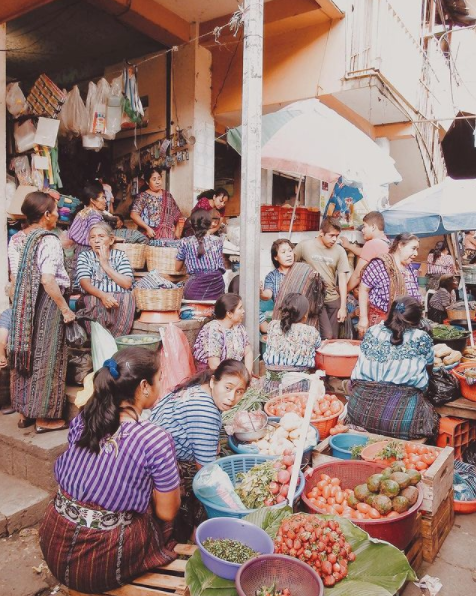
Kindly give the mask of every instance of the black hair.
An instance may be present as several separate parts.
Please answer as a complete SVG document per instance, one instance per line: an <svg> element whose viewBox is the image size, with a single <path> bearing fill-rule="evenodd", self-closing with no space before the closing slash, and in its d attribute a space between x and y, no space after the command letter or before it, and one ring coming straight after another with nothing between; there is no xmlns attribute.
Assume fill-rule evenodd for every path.
<svg viewBox="0 0 476 596"><path fill-rule="evenodd" d="M83 447L94 453L99 453L101 440L107 436L115 433L120 426L120 403L125 401L133 405L135 401L135 393L143 379L152 386L153 380L159 369L159 360L157 352L141 347L128 347L118 352L113 356L119 376L115 379L108 368L104 366L97 371L94 377L94 391L92 396L85 406L82 412L84 427L77 443L78 447Z"/></svg>
<svg viewBox="0 0 476 596"><path fill-rule="evenodd" d="M435 245L434 250L433 248L430 252L433 256L433 264L441 257L443 250L449 250L448 244L444 241L438 241Z"/></svg>
<svg viewBox="0 0 476 596"><path fill-rule="evenodd" d="M242 299L238 294L230 293L225 293L216 301L214 311L215 318L219 320L223 320L228 312L234 312L238 306Z"/></svg>
<svg viewBox="0 0 476 596"><path fill-rule="evenodd" d="M214 189L209 189L200 193L197 197L197 201L201 200L202 198L206 198L209 200L213 200L214 195L215 193Z"/></svg>
<svg viewBox="0 0 476 596"><path fill-rule="evenodd" d="M309 311L309 300L304 295L297 293L290 293L285 296L280 309L280 325L282 330L285 334L290 330L292 325L301 321Z"/></svg>
<svg viewBox="0 0 476 596"><path fill-rule="evenodd" d="M228 293L239 294L240 275L238 274L232 279L228 287Z"/></svg>
<svg viewBox="0 0 476 596"><path fill-rule="evenodd" d="M123 215L118 213L116 213L115 212L114 217L122 221L122 223L125 223L125 219Z"/></svg>
<svg viewBox="0 0 476 596"><path fill-rule="evenodd" d="M403 341L404 332L409 329L418 327L423 315L423 307L420 301L410 296L396 297L390 308L387 318L384 323L385 327L392 331L392 336L390 340L392 345L401 345Z"/></svg>
<svg viewBox="0 0 476 596"><path fill-rule="evenodd" d="M385 231L385 223L383 215L377 211L371 211L362 218L364 222L370 225L375 225L379 231Z"/></svg>
<svg viewBox="0 0 476 596"><path fill-rule="evenodd" d="M55 200L48 194L40 191L34 191L26 195L21 207L21 211L26 217L28 224L38 223L45 214L45 213L54 211L57 204Z"/></svg>
<svg viewBox="0 0 476 596"><path fill-rule="evenodd" d="M444 275L440 276L438 288L443 288L449 291L451 291L453 288L455 281L455 277L451 274L446 274Z"/></svg>
<svg viewBox="0 0 476 596"><path fill-rule="evenodd" d="M222 195L228 199L229 199L230 196L228 191L224 188L222 187L218 187L218 188L214 190L214 195L217 196Z"/></svg>
<svg viewBox="0 0 476 596"><path fill-rule="evenodd" d="M163 174L164 169L158 166L153 166L145 169L143 176L144 180L148 186L149 183L151 178L154 173L158 173L161 177Z"/></svg>
<svg viewBox="0 0 476 596"><path fill-rule="evenodd" d="M211 226L212 222L211 211L203 209L199 209L192 213L190 217L191 225L193 229L196 238L198 242L198 257L201 258L205 253L204 241L203 240Z"/></svg>
<svg viewBox="0 0 476 596"><path fill-rule="evenodd" d="M289 239L279 239L274 241L271 247L271 259L275 268L279 268L279 263L277 259L277 257L278 251L281 245L286 244L288 244L293 250L293 247Z"/></svg>
<svg viewBox="0 0 476 596"><path fill-rule="evenodd" d="M340 233L342 228L337 219L331 217L327 217L322 220L320 227L320 231L324 233L328 233L332 231L332 228Z"/></svg>
<svg viewBox="0 0 476 596"><path fill-rule="evenodd" d="M392 254L396 252L400 245L405 246L411 242L415 240L419 241L419 239L416 235L408 233L402 233L395 236L392 244L389 249L389 253Z"/></svg>
<svg viewBox="0 0 476 596"><path fill-rule="evenodd" d="M225 376L233 376L238 377L244 380L247 388L251 381L251 377L246 367L243 362L233 359L226 359L219 364L215 371L208 369L206 369L197 373L174 388L174 392L178 392L196 385L201 385L209 383L212 377L217 381L219 381Z"/></svg>
<svg viewBox="0 0 476 596"><path fill-rule="evenodd" d="M86 182L82 190L80 198L84 206L89 206L92 199L96 199L99 195L104 193L103 187L101 183L97 181L90 182Z"/></svg>

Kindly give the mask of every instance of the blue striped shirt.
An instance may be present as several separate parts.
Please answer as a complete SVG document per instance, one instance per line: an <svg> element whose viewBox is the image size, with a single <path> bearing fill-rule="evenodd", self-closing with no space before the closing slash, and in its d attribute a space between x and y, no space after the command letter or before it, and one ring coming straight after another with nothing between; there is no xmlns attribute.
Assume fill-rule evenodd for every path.
<svg viewBox="0 0 476 596"><path fill-rule="evenodd" d="M186 237L181 240L176 258L180 261L184 261L187 271L190 275L194 275L198 273L208 273L220 270L225 271L223 256L223 238L210 235L206 235L203 240L204 244L205 254L200 257L198 255L198 239L194 236Z"/></svg>
<svg viewBox="0 0 476 596"><path fill-rule="evenodd" d="M101 450L98 455L76 445L85 424L81 413L71 422L68 437L68 450L57 459L55 466L55 476L61 489L75 499L87 503L95 504L107 510L116 512L129 511L145 512L149 506L153 487L160 492L169 492L178 487L180 482L173 441L168 433L147 421L133 422L123 422L113 437L101 442Z"/></svg>
<svg viewBox="0 0 476 596"><path fill-rule="evenodd" d="M77 268L76 285L80 285L80 279L89 279L94 286L100 290L107 293L122 292L128 291L119 285L106 274L100 265L98 256L91 250L81 252L78 257ZM114 270L123 275L133 278L133 271L128 258L125 252L120 250L111 249L109 259L109 264Z"/></svg>
<svg viewBox="0 0 476 596"><path fill-rule="evenodd" d="M397 346L390 343L391 331L381 323L370 328L366 333L360 347L361 351L351 376L352 380L358 380L387 383L409 386L423 390L427 387L429 378L426 367L434 363L434 347L430 336L424 331L417 329L409 329L404 332L403 343Z"/></svg>
<svg viewBox="0 0 476 596"><path fill-rule="evenodd" d="M270 289L272 292L272 300L275 301L279 291L282 282L283 282L285 275L280 271L276 268L267 274L264 281L264 289Z"/></svg>
<svg viewBox="0 0 476 596"><path fill-rule="evenodd" d="M222 423L221 413L215 404L212 397L199 386L193 386L180 393L171 393L162 398L152 411L149 421L158 425L173 436L178 461L195 461L202 466L216 460L220 433Z"/></svg>

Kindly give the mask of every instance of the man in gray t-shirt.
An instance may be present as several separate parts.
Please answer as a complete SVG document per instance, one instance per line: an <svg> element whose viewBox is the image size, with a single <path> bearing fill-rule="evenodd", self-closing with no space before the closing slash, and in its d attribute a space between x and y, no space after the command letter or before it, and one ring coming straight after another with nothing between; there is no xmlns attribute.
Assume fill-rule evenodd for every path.
<svg viewBox="0 0 476 596"><path fill-rule="evenodd" d="M322 222L317 238L300 242L294 249L296 261L303 261L316 270L322 277L326 285L326 293L324 306L319 316L320 332L323 339L336 339L338 335L338 324L346 319L347 312L346 308L347 288L347 275L350 271L346 252L340 245L336 244L341 228L337 221L327 217Z"/></svg>

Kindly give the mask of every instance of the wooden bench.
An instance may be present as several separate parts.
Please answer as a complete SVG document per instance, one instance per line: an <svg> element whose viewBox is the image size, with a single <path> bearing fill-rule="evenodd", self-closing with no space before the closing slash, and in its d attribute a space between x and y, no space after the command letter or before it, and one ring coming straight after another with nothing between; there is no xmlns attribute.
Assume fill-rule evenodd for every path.
<svg viewBox="0 0 476 596"><path fill-rule="evenodd" d="M185 570L188 559L195 551L197 547L193 545L178 544L174 549L177 554L187 558L177 559L167 565L145 574L137 578L130 583L122 587L99 594L95 594L91 596L188 596L190 594L185 582ZM70 596L87 596L86 594L70 589L69 592Z"/></svg>
<svg viewBox="0 0 476 596"><path fill-rule="evenodd" d="M446 404L435 409L442 416L448 416L461 418L469 420L476 420L476 402L470 400L462 397L454 401Z"/></svg>

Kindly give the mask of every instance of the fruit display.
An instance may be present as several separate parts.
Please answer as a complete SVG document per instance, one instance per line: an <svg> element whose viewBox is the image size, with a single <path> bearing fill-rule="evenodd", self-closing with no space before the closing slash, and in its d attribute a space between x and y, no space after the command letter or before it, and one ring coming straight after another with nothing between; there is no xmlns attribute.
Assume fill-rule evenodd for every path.
<svg viewBox="0 0 476 596"><path fill-rule="evenodd" d="M266 413L270 416L282 417L289 412L296 413L299 417L304 417L307 400L307 394L303 395L290 395L271 399L265 406ZM312 419L313 421L343 412L343 405L335 395L327 394L322 399L316 400L313 409Z"/></svg>
<svg viewBox="0 0 476 596"><path fill-rule="evenodd" d="M356 555L347 541L337 521L323 519L317 515L299 513L286 518L282 522L275 538L275 553L288 555L296 558L310 565L321 577L325 586L331 587L348 575L348 564L356 559Z"/></svg>
<svg viewBox="0 0 476 596"><path fill-rule="evenodd" d="M402 463L406 470L416 470L423 472L429 468L438 457L438 451L434 448L423 444L410 442L404 442L394 440L390 441L381 441L381 449L370 456L366 456L366 452L372 449L373 445L370 445L361 452L362 458L368 461L374 461L382 463L383 465L390 464L396 461Z"/></svg>
<svg viewBox="0 0 476 596"><path fill-rule="evenodd" d="M421 479L421 475L416 469L407 469L399 462L394 462L392 465L375 474L368 477L366 482L358 485L351 489L343 489L339 478L332 478L326 474L321 474L320 480L306 495L313 506L323 513L333 514L354 520L374 520L397 517L408 510L418 501L419 491L416 486Z"/></svg>
<svg viewBox="0 0 476 596"><path fill-rule="evenodd" d="M250 445L255 445L258 449L260 454L267 455L283 455L285 450L295 451L298 442L301 434L302 418L295 413L289 412L284 415L277 424L268 424L265 436L258 440L250 442ZM308 428L304 447L305 450L316 445L316 431L311 427Z"/></svg>
<svg viewBox="0 0 476 596"><path fill-rule="evenodd" d="M254 466L247 472L237 474L238 483L234 488L239 497L247 509L254 509L265 506L270 506L284 502L287 497L292 470L294 462L294 456L291 450L285 450L282 458L275 460L271 460Z"/></svg>
<svg viewBox="0 0 476 596"><path fill-rule="evenodd" d="M329 434L333 436L339 434L348 432L349 428L346 425L342 424L337 424L337 425L331 428L329 432Z"/></svg>

